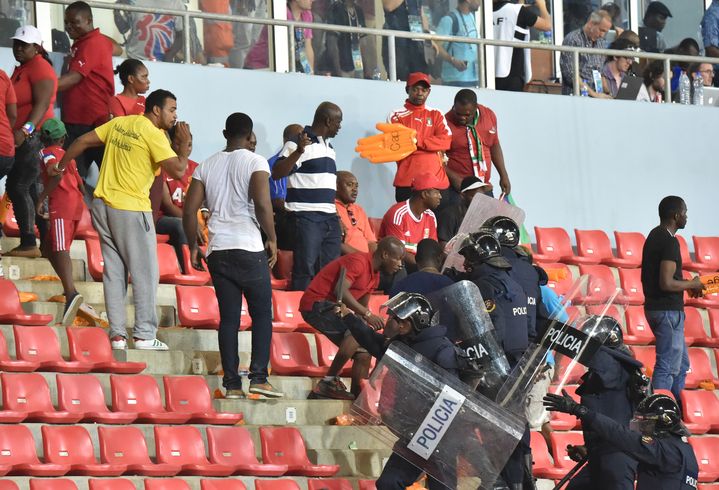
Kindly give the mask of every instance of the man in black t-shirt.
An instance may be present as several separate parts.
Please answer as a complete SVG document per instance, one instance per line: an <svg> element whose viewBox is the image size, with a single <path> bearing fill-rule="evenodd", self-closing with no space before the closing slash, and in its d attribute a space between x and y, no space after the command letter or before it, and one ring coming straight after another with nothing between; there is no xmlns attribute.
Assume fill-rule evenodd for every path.
<svg viewBox="0 0 719 490"><path fill-rule="evenodd" d="M688 290L691 295L700 295L704 287L697 276L691 281L683 280L682 271L682 262L679 244L675 236L677 231L685 227L687 220L687 208L685 202L678 196L667 196L659 204L660 225L650 232L644 245L641 269L641 276L645 300L644 308L647 320L656 338L656 358L652 382L654 389L670 389L678 403L684 385L689 362L687 348L684 337L684 326L683 293Z"/></svg>
<svg viewBox="0 0 719 490"><path fill-rule="evenodd" d="M363 35L352 33L344 33L327 31L326 38L326 48L324 55L320 61L321 65L320 71L327 71L333 76L355 78L370 78L375 67L368 65L368 61L361 51L361 39ZM363 9L353 0L333 0L327 15L327 23L331 24L354 27L366 27Z"/></svg>
<svg viewBox="0 0 719 490"><path fill-rule="evenodd" d="M488 193L492 191L491 185L474 176L468 176L463 179L460 188L460 199L441 210L437 218L437 228L438 240L442 247L456 235L471 203L474 196L479 192Z"/></svg>
<svg viewBox="0 0 719 490"><path fill-rule="evenodd" d="M425 33L429 32L429 20L423 11L422 0L382 0L385 18L384 29L410 32ZM424 42L405 38L395 38L396 74L398 80L406 81L410 73L418 72L427 73L428 67L425 57ZM382 54L386 71L390 72L388 38L383 36L382 43Z"/></svg>

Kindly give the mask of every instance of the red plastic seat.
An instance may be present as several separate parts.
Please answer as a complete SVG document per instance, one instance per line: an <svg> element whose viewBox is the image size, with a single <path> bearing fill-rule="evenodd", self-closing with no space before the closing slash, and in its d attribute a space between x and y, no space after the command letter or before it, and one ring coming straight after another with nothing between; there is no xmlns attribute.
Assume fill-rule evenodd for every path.
<svg viewBox="0 0 719 490"><path fill-rule="evenodd" d="M616 299L620 304L629 305L644 305L644 297L641 279L641 269L627 269L619 268L618 272L622 294Z"/></svg>
<svg viewBox="0 0 719 490"><path fill-rule="evenodd" d="M555 467L561 471L560 477L565 475L568 471L576 465L576 462L570 459L567 453L567 445L584 445L583 434L580 432L552 432L551 437L552 451L554 455L554 459Z"/></svg>
<svg viewBox="0 0 719 490"><path fill-rule="evenodd" d="M299 306L300 300L304 292L302 291L272 291L273 315L273 332L291 332L297 330L298 327L306 325L299 311Z"/></svg>
<svg viewBox="0 0 719 490"><path fill-rule="evenodd" d="M308 490L353 490L351 483L345 479L309 479L307 482L308 486Z"/></svg>
<svg viewBox="0 0 719 490"><path fill-rule="evenodd" d="M42 426L41 430L43 438L43 447L45 458L49 463L66 464L71 465L70 474L90 476L118 476L125 472L127 466L123 464L108 464L98 463L94 455L94 451L90 435L84 427L78 426Z"/></svg>
<svg viewBox="0 0 719 490"><path fill-rule="evenodd" d="M702 297L694 298L688 297L688 293L685 292L685 304L701 308L715 309L719 308L719 293L713 293L709 294L705 293ZM690 277L686 279L691 279Z"/></svg>
<svg viewBox="0 0 719 490"><path fill-rule="evenodd" d="M157 243L157 258L158 262L160 283L167 284L198 286L206 284L206 278L186 274L182 274L177 260L177 256L173 247L167 243Z"/></svg>
<svg viewBox="0 0 719 490"><path fill-rule="evenodd" d="M42 463L37 456L35 443L32 434L27 426L19 424L0 425L0 468L9 468L10 474L36 476L63 476L70 470L70 464L62 464Z"/></svg>
<svg viewBox="0 0 719 490"><path fill-rule="evenodd" d="M380 227L381 229L382 218L370 218L372 217L368 218L368 219L370 226L374 233L376 237L379 237Z"/></svg>
<svg viewBox="0 0 719 490"><path fill-rule="evenodd" d="M710 340L706 332L701 314L698 309L691 307L685 307L684 310L685 314L684 329L684 334L686 343L688 346L695 345L705 345Z"/></svg>
<svg viewBox="0 0 719 490"><path fill-rule="evenodd" d="M686 387L691 389L699 387L700 382L708 380L714 383L715 385L719 385L719 379L714 376L709 358L706 352L700 348L689 348L688 352L690 363L690 368L687 372L686 381Z"/></svg>
<svg viewBox="0 0 719 490"><path fill-rule="evenodd" d="M133 474L156 477L165 477L178 475L182 466L175 464L156 464L150 459L147 445L142 432L137 427L129 426L127 427L98 427L100 458L103 463L116 464L122 464L126 466L126 474Z"/></svg>
<svg viewBox="0 0 719 490"><path fill-rule="evenodd" d="M200 376L164 376L163 380L167 410L176 413L183 413L191 416L187 423L206 424L233 425L243 420L243 415L239 413L224 413L218 412L213 408L211 392L204 378Z"/></svg>
<svg viewBox="0 0 719 490"><path fill-rule="evenodd" d="M290 281L292 272L293 264L293 252L284 250L278 250L277 261L273 269L273 275L278 279Z"/></svg>
<svg viewBox="0 0 719 490"><path fill-rule="evenodd" d="M204 271L198 270L192 266L190 249L188 245L182 245L182 264L185 271L185 275L191 276L196 278L202 281L201 284L206 285L211 284L211 278L210 274L207 269L206 264L204 265L205 269Z"/></svg>
<svg viewBox="0 0 719 490"><path fill-rule="evenodd" d="M656 351L654 346L643 346L639 347L635 346L631 346L630 348L634 354L635 358L643 364L647 374L650 378L653 372L656 359Z"/></svg>
<svg viewBox="0 0 719 490"><path fill-rule="evenodd" d="M43 326L30 327L14 325L13 330L15 341L17 359L40 363L39 369L44 371L74 373L87 373L93 368L91 363L80 361L66 361L62 358L59 341L53 327Z"/></svg>
<svg viewBox="0 0 719 490"><path fill-rule="evenodd" d="M588 257L576 256L573 252L569 235L563 228L542 228L534 226L538 252L540 262L558 262L575 265L584 264L595 264L599 262L592 257Z"/></svg>
<svg viewBox="0 0 719 490"><path fill-rule="evenodd" d="M0 371L13 372L32 372L36 370L40 367L40 363L35 361L19 360L11 359L8 350L7 344L4 335L0 331Z"/></svg>
<svg viewBox="0 0 719 490"><path fill-rule="evenodd" d="M586 296L581 296L574 300L581 304L598 304L605 303L615 292L617 288L613 273L609 267L604 265L579 265L580 275L589 275L589 279L587 283L587 292Z"/></svg>
<svg viewBox="0 0 719 490"><path fill-rule="evenodd" d="M182 466L180 474L204 476L229 476L235 471L235 467L211 463L205 455L205 446L200 432L197 428L190 426L154 426L157 462L175 464Z"/></svg>
<svg viewBox="0 0 719 490"><path fill-rule="evenodd" d="M144 479L145 490L190 490L190 485L183 480L179 479Z"/></svg>
<svg viewBox="0 0 719 490"><path fill-rule="evenodd" d="M137 490L133 482L127 479L121 478L116 479L89 479L88 482L89 490Z"/></svg>
<svg viewBox="0 0 719 490"><path fill-rule="evenodd" d="M715 271L711 265L699 262L700 261L694 262L691 258L687 243L683 236L676 234L675 236L679 243L682 262L682 269L699 273L707 273Z"/></svg>
<svg viewBox="0 0 719 490"><path fill-rule="evenodd" d="M111 375L110 380L112 391L112 411L131 412L137 413L137 423L154 423L179 424L187 422L190 418L190 414L170 412L166 411L162 404L159 388L153 377L147 375L119 376Z"/></svg>
<svg viewBox="0 0 719 490"><path fill-rule="evenodd" d="M376 480L359 480L357 481L358 485L358 489L361 490L376 490Z"/></svg>
<svg viewBox="0 0 719 490"><path fill-rule="evenodd" d="M96 281L101 282L103 278L104 264L104 260L102 254L100 240L97 238L89 238L85 240L88 271L93 280Z"/></svg>
<svg viewBox="0 0 719 490"><path fill-rule="evenodd" d="M719 271L719 237L705 237L693 236L695 255L697 263L710 267L712 272Z"/></svg>
<svg viewBox="0 0 719 490"><path fill-rule="evenodd" d="M26 314L21 305L18 292L12 281L0 278L0 323L5 324L34 325L47 325L54 319L53 315L45 314Z"/></svg>
<svg viewBox="0 0 719 490"><path fill-rule="evenodd" d="M15 374L1 373L0 377L2 384L3 409L0 413L0 422L4 423L33 422L56 423L75 423L82 419L83 415L61 411L56 411L52 404L49 387L44 377L36 373Z"/></svg>
<svg viewBox="0 0 719 490"><path fill-rule="evenodd" d="M533 463L532 471L534 476L538 478L549 479L559 479L563 477L567 470L557 468L552 461L544 438L539 432L531 431L530 436L530 444Z"/></svg>
<svg viewBox="0 0 719 490"><path fill-rule="evenodd" d="M273 374L280 375L311 376L323 376L327 373L327 368L315 364L311 356L309 343L305 334L297 332L273 333L270 352L270 362Z"/></svg>
<svg viewBox="0 0 719 490"><path fill-rule="evenodd" d="M329 368L333 361L338 350L338 347L324 335L319 333L314 334L317 356L319 365L324 368ZM341 376L349 376L352 369L352 361L350 360L343 368L340 373Z"/></svg>
<svg viewBox="0 0 719 490"><path fill-rule="evenodd" d="M18 486L14 481L8 480L0 480L0 490L20 490ZM4 476L5 475L0 475L0 476Z"/></svg>
<svg viewBox="0 0 719 490"><path fill-rule="evenodd" d="M299 486L294 480L288 479L273 479L271 480L255 480L255 490L300 490Z"/></svg>
<svg viewBox="0 0 719 490"><path fill-rule="evenodd" d="M220 318L218 302L215 293L214 288L205 286L200 287L184 286L176 286L176 296L179 320L182 327L187 327L209 329L217 329L219 326Z"/></svg>
<svg viewBox="0 0 719 490"><path fill-rule="evenodd" d="M29 486L30 490L79 490L75 482L69 479L49 479L47 480L43 479L39 480L35 479L31 479L29 482Z"/></svg>
<svg viewBox="0 0 719 490"><path fill-rule="evenodd" d="M286 464L288 468L287 475L298 475L312 477L331 477L339 471L339 465L316 465L311 463L307 456L305 444L301 434L298 429L290 427L259 427L263 462L275 464Z"/></svg>
<svg viewBox="0 0 719 490"><path fill-rule="evenodd" d="M246 486L241 480L231 479L222 479L208 480L204 479L200 481L200 486L201 490L246 490Z"/></svg>
<svg viewBox="0 0 719 490"><path fill-rule="evenodd" d="M89 422L109 424L125 424L132 423L137 417L137 413L125 412L112 412L107 408L102 387L98 378L92 375L63 375L57 374L56 379L58 394L58 410L80 415L83 422Z"/></svg>
<svg viewBox="0 0 719 490"><path fill-rule="evenodd" d="M688 441L694 451L699 468L699 474L698 481L704 483L709 483L719 480L719 437L690 437Z"/></svg>
<svg viewBox="0 0 719 490"><path fill-rule="evenodd" d="M5 219L2 225L2 230L4 235L10 237L20 237L18 222L14 214L14 209L9 200L6 209ZM37 226L34 226L35 237L39 237Z"/></svg>
<svg viewBox="0 0 719 490"><path fill-rule="evenodd" d="M88 240L89 239L98 239L99 236L92 223L91 215L87 207L83 205L81 217L77 225L75 233L75 238L78 239Z"/></svg>
<svg viewBox="0 0 719 490"><path fill-rule="evenodd" d="M625 344L638 344L642 345L653 344L656 340L645 316L643 307L639 306L628 306L625 310L626 325L627 333L624 337Z"/></svg>
<svg viewBox="0 0 719 490"><path fill-rule="evenodd" d="M88 327L75 328L67 326L66 331L68 340L70 357L71 361L90 364L93 372L124 374L136 374L141 372L148 366L143 362L119 361L115 360L108 335L102 328Z"/></svg>
<svg viewBox="0 0 719 490"><path fill-rule="evenodd" d="M684 390L681 397L683 418L686 426L693 434L703 434L707 432L719 433L719 400L714 392L702 390Z"/></svg>
<svg viewBox="0 0 719 490"><path fill-rule="evenodd" d="M206 431L209 457L209 462L234 467L234 475L247 475L267 477L272 477L284 475L288 469L287 465L263 464L257 460L254 443L248 430L243 427L207 427Z"/></svg>
<svg viewBox="0 0 719 490"><path fill-rule="evenodd" d="M369 298L368 307L374 314L379 316L384 319L388 317L386 309L382 309L382 305L388 302L389 296L381 294L371 294Z"/></svg>
<svg viewBox="0 0 719 490"><path fill-rule="evenodd" d="M571 289L575 281L575 279L570 268L566 264L558 263L551 263L544 263L540 266L547 271L557 271L557 275L563 275L565 278L558 280L549 280L547 286L554 290L554 292L561 296L567 294Z"/></svg>
<svg viewBox="0 0 719 490"><path fill-rule="evenodd" d="M620 267L629 268L636 267L635 261L618 258L613 256L610 240L604 231L600 230L581 230L575 229L578 255L583 257L595 259L595 263L599 263L613 267Z"/></svg>
<svg viewBox="0 0 719 490"><path fill-rule="evenodd" d="M585 367L579 363L575 363L570 372L568 371L571 359L563 355L557 355L555 367L556 372L555 377L558 381L563 381L563 385L578 383L581 377L586 371L586 367Z"/></svg>
<svg viewBox="0 0 719 490"><path fill-rule="evenodd" d="M708 309L707 312L709 319L710 332L712 341L719 341L719 309Z"/></svg>
<svg viewBox="0 0 719 490"><path fill-rule="evenodd" d="M645 236L641 233L637 232L622 232L614 231L618 259L622 259L631 265L623 266L627 268L640 267L643 254L643 248L645 240Z"/></svg>
<svg viewBox="0 0 719 490"><path fill-rule="evenodd" d="M617 306L611 305L607 308L603 305L586 305L586 314L591 315L608 316L616 319L622 326L625 322L624 317L622 313Z"/></svg>

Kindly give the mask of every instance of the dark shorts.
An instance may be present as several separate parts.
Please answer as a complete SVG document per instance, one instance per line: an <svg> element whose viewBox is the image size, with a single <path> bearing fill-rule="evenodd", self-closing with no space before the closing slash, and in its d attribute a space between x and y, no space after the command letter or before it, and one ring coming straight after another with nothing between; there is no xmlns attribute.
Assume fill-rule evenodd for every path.
<svg viewBox="0 0 719 490"><path fill-rule="evenodd" d="M319 301L314 303L311 311L302 311L301 314L304 320L314 328L324 335L338 347L346 336L351 335L349 328L342 319L334 311L331 307L334 303L326 301Z"/></svg>

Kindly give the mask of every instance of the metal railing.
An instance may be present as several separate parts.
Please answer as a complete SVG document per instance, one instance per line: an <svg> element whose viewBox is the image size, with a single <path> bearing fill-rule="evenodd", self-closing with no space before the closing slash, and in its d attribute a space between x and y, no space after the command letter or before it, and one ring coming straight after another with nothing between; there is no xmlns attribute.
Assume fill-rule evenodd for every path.
<svg viewBox="0 0 719 490"><path fill-rule="evenodd" d="M87 1L89 5L94 8L145 13L156 13L182 17L188 33L191 18L286 27L290 30L288 55L290 72L295 70L295 39L294 32L297 28L388 37L388 79L396 82L396 52L395 43L397 38L427 41L478 44L478 72L480 89L487 87L484 75L485 55L484 49L488 46L499 47L525 48L572 54L573 66L573 94L579 96L581 84L579 54L591 54L605 56L621 56L626 57L628 52L624 50L600 49L516 41L485 39L410 32L364 27L356 27L278 19L267 19L228 14L220 14L195 11L140 7L126 4L106 3L95 1ZM632 51L630 57L654 60L662 60L664 64L665 87L664 102L671 102L671 60L681 62L719 64L719 58L701 57L638 51ZM191 36L185 34L183 48L185 60L191 60ZM33 3L43 3L68 5L75 0L38 0Z"/></svg>

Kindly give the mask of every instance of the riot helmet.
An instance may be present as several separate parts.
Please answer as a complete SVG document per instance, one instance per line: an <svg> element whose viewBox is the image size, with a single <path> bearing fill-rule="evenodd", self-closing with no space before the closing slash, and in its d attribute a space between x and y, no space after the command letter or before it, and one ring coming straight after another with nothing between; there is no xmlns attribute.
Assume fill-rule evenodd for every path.
<svg viewBox="0 0 719 490"><path fill-rule="evenodd" d="M482 228L491 229L500 243L502 247L514 248L519 244L520 236L520 232L519 227L513 219L503 216L496 216L487 220L482 226Z"/></svg>
<svg viewBox="0 0 719 490"><path fill-rule="evenodd" d="M634 417L630 423L630 428L639 431L645 436L662 436L670 433L681 436L688 435L688 431L681 421L681 416L678 404L672 397L662 394L653 394L643 400L639 403L635 412Z"/></svg>
<svg viewBox="0 0 719 490"><path fill-rule="evenodd" d="M409 320L416 333L430 327L438 324L439 318L439 312L434 310L428 299L421 294L415 293L402 292L389 299L383 306L387 311L388 315L402 320Z"/></svg>
<svg viewBox="0 0 719 490"><path fill-rule="evenodd" d="M486 263L499 268L507 269L511 269L511 265L501 254L501 247L499 242L491 229L481 228L479 231L472 233L463 240L458 253L464 257L466 262L473 266Z"/></svg>
<svg viewBox="0 0 719 490"><path fill-rule="evenodd" d="M595 315L591 315L583 321L580 327L581 331L594 338L606 346L615 349L619 349L623 344L623 334L621 326L615 318L607 315L603 316Z"/></svg>

